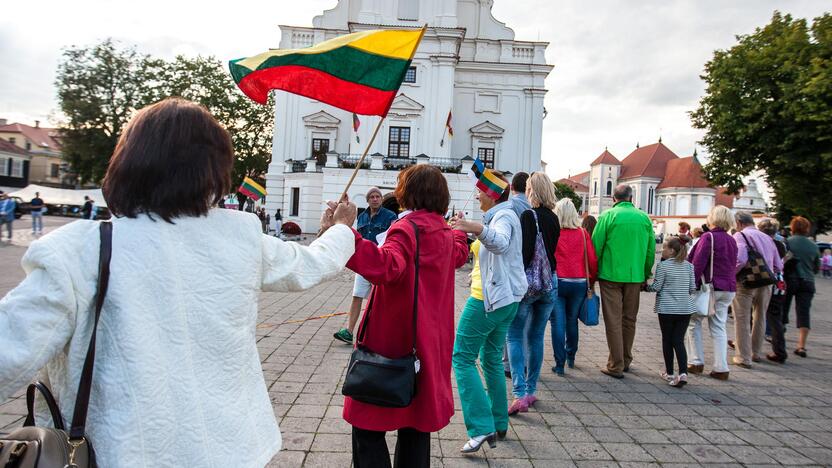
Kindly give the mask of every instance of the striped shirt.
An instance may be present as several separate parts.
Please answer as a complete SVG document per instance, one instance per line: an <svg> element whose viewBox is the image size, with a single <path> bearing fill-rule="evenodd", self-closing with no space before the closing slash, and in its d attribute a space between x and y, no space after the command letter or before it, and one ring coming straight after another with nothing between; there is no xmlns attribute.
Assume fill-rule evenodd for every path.
<svg viewBox="0 0 832 468"><path fill-rule="evenodd" d="M678 262L674 258L659 262L656 268L654 281L646 290L658 293L655 304L655 312L663 314L692 314L695 310L693 294L696 290L693 265L687 261Z"/></svg>

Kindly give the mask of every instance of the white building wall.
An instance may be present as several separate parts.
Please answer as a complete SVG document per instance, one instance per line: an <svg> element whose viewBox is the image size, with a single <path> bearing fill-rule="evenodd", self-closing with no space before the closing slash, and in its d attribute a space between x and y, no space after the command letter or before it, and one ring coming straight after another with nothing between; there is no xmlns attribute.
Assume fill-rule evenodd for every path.
<svg viewBox="0 0 832 468"><path fill-rule="evenodd" d="M541 153L544 81L552 67L545 62L546 43L514 40L514 32L491 16L491 0L419 0L417 7L409 3L403 11L399 3L386 0L340 0L335 7L314 18L312 28L281 26L280 48L302 48L354 31L376 28L380 25L418 27L428 22L428 28L412 63L416 68L416 83L404 83L390 112L368 154L388 155L389 129L392 125L410 127L410 158L424 153L436 161L476 156L479 147L495 148L495 168L511 172L540 170ZM302 161L311 157L312 140L315 136L331 139L329 150L344 155L359 155L365 150L379 117L360 116L359 144L352 129L352 114L301 96L275 91L275 128L272 159L267 176L267 210L271 213L281 207L285 221L296 221L304 232L316 232L324 200L337 198L349 177L352 169L318 168L316 173L292 172L292 164L287 160ZM397 171L361 169L349 193L355 202L361 202L368 186L375 185L393 189ZM473 190L473 185L464 174L446 174L452 193L452 206L461 207ZM301 187L303 212L296 217L289 216L291 187ZM452 111L453 138L444 133L448 111ZM400 19L404 11L408 17L418 13L418 20ZM471 209L477 202L472 200L467 211L478 212Z"/></svg>

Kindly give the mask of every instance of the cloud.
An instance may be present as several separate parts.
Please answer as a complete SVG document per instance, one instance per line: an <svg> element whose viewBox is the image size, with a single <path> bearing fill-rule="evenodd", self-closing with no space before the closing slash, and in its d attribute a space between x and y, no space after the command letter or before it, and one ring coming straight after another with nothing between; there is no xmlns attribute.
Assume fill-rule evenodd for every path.
<svg viewBox="0 0 832 468"><path fill-rule="evenodd" d="M556 67L547 79L545 105L548 115L543 124L543 155L554 177L586 171L590 162L607 147L621 159L639 144L650 144L662 136L664 142L680 156L690 155L703 132L692 128L687 112L694 109L705 88L699 77L714 50L733 46L736 34L747 34L768 23L775 8L798 17L814 18L828 8L828 0L796 0L786 3L773 0L694 0L682 1L648 0L631 1L611 0L494 0L493 15L515 31L517 39L548 41L547 61ZM0 116L26 116L43 120L56 108L53 83L61 48L70 45L88 45L110 36L138 47L140 51L168 58L180 53L212 55L222 60L255 54L280 43L279 24L310 25L314 16L336 5L337 0L307 0L303 2L251 0L231 8L211 8L194 1L147 0L141 4L100 0L78 0L71 2L10 2L0 20L0 83ZM20 22L19 18L38 18L37 28Z"/></svg>

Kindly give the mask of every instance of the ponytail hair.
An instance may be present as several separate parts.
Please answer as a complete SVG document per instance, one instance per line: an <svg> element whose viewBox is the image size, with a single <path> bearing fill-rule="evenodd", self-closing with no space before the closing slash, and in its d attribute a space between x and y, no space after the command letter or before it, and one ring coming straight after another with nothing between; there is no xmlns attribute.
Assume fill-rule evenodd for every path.
<svg viewBox="0 0 832 468"><path fill-rule="evenodd" d="M688 236L681 235L677 237L671 237L663 244L673 252L673 254L671 258L678 262L682 262L686 260L688 251L687 245L690 240Z"/></svg>

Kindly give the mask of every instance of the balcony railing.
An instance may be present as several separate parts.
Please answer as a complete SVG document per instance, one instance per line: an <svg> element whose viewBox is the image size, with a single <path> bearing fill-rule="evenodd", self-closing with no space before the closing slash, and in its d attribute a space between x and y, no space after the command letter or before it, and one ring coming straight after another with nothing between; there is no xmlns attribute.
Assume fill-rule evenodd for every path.
<svg viewBox="0 0 832 468"><path fill-rule="evenodd" d="M426 163L438 167L442 172L449 173L459 173L463 171L463 162L461 158L439 158L429 157ZM399 171L418 163L418 157L393 157L383 156L381 170ZM338 168L347 169L354 169L362 154L349 154L345 153L337 155L337 160ZM286 166L287 172L307 172L308 164L306 160L286 160ZM367 155L361 165L361 169L372 169L374 155ZM318 164L316 168L318 172L324 167Z"/></svg>

